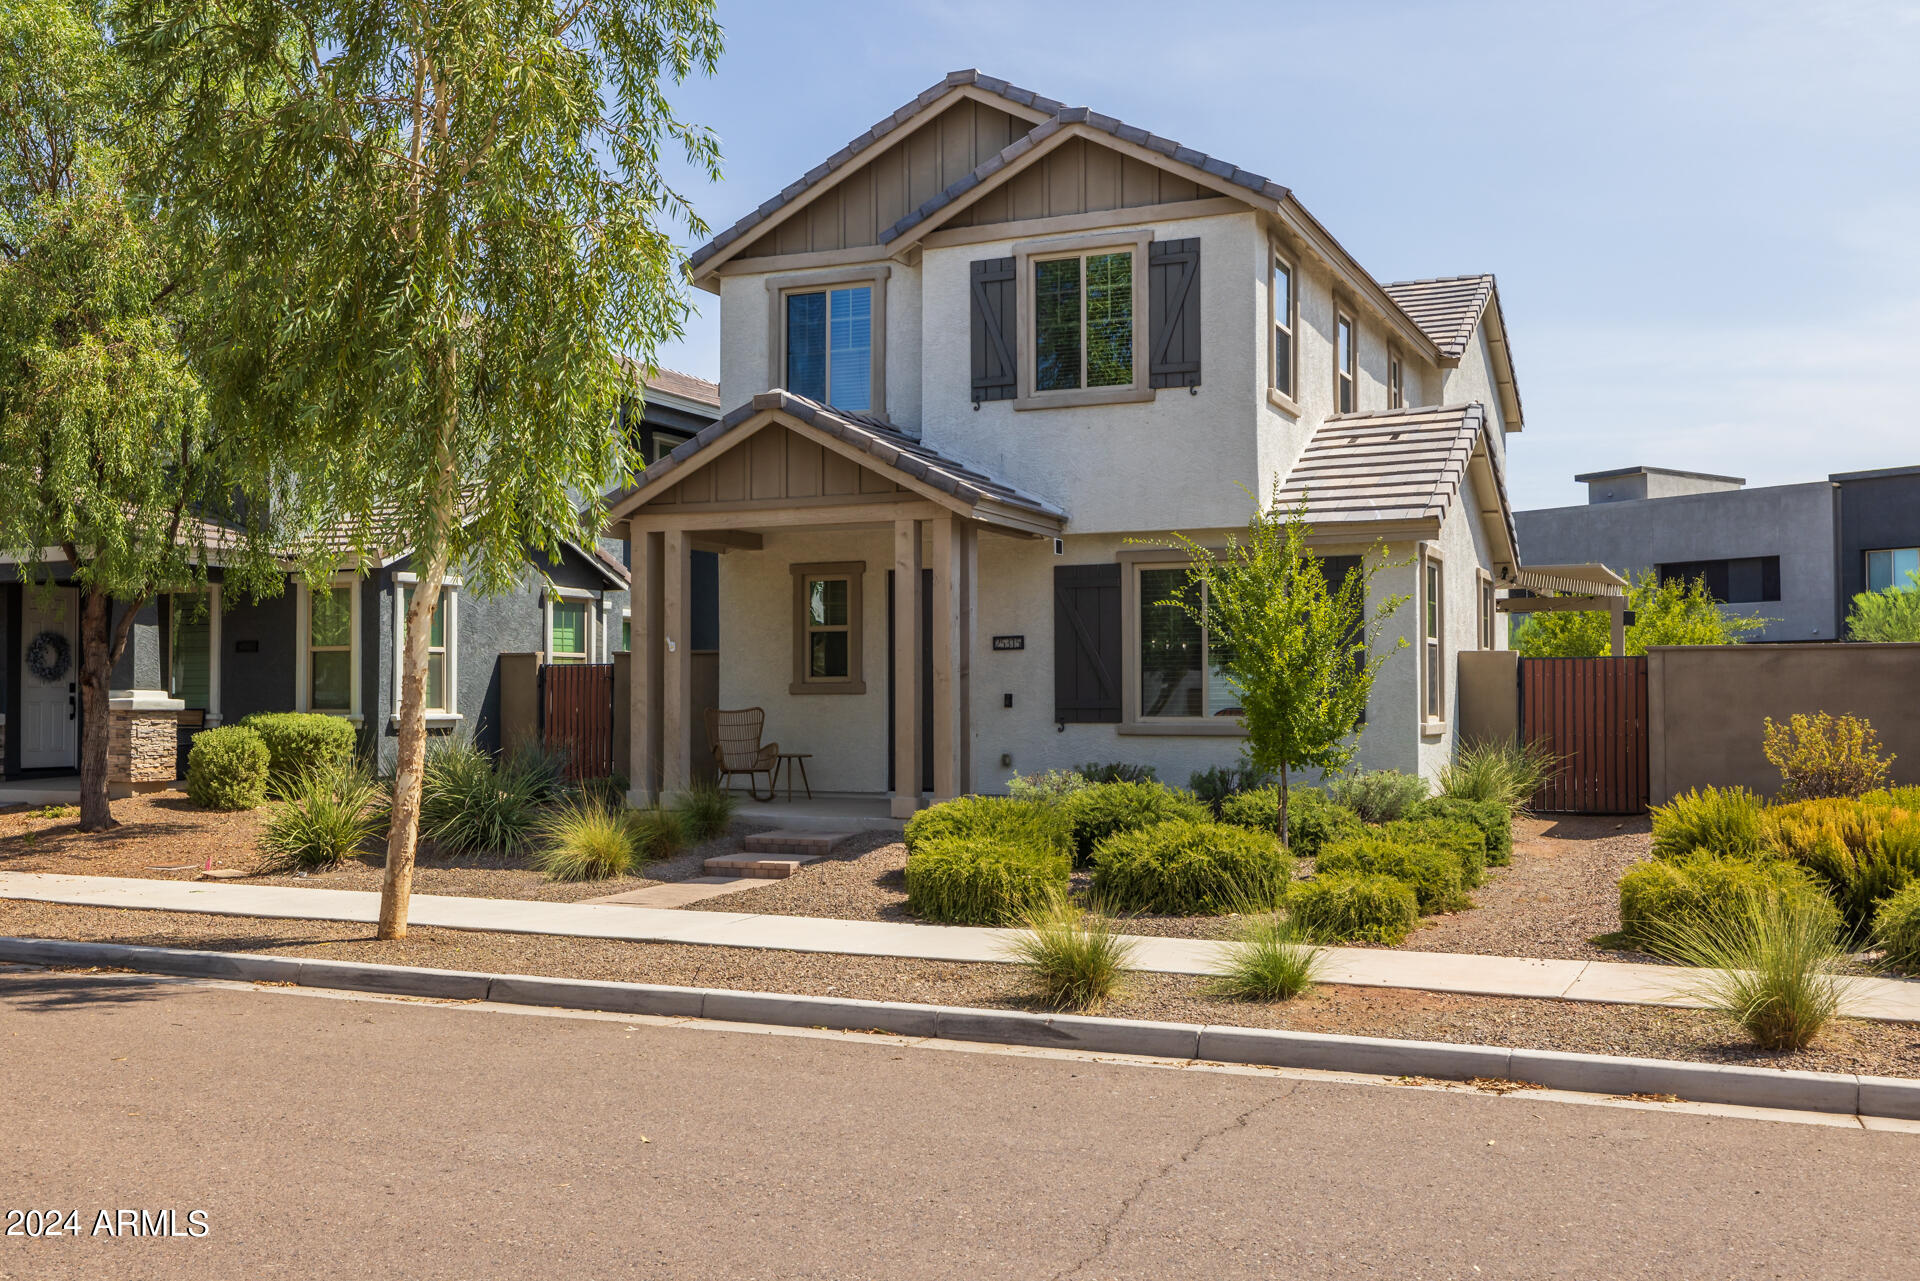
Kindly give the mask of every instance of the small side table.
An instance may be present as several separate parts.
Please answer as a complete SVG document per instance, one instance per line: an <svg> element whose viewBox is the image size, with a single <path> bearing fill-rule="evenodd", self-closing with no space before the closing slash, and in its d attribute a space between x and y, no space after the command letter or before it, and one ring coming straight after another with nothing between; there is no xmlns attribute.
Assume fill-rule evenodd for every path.
<svg viewBox="0 0 1920 1281"><path fill-rule="evenodd" d="M812 753L778 753L777 769L783 766L786 772L787 801L792 802L792 785L794 766L798 765L800 775L808 799L813 800L805 763Z"/></svg>

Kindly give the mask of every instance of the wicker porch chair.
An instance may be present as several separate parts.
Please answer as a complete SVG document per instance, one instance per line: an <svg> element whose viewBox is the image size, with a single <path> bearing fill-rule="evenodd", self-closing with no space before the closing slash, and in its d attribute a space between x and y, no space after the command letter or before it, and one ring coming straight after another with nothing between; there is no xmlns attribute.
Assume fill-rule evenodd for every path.
<svg viewBox="0 0 1920 1281"><path fill-rule="evenodd" d="M749 794L756 801L769 802L774 799L774 774L779 758L779 744L760 742L765 717L764 708L754 707L734 710L707 708L705 714L707 732L721 786L729 788L731 776L743 774L749 778ZM757 790L756 776L762 773L768 777L768 792L763 798Z"/></svg>

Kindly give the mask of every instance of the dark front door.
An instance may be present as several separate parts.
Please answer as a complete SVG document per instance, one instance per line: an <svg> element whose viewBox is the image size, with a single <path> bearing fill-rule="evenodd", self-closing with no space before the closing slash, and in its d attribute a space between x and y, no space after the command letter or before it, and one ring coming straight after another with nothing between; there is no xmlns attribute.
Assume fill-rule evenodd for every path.
<svg viewBox="0 0 1920 1281"><path fill-rule="evenodd" d="M932 569L921 570L922 578L920 630L922 644L921 665L921 754L922 772L921 791L930 791L934 788L933 767L933 729L931 712L933 676L932 623ZM895 622L895 572L887 571L888 660L887 671L887 733L885 739L888 791L897 790L895 754L893 748L893 728L896 718L896 668L894 658L897 646L897 628Z"/></svg>

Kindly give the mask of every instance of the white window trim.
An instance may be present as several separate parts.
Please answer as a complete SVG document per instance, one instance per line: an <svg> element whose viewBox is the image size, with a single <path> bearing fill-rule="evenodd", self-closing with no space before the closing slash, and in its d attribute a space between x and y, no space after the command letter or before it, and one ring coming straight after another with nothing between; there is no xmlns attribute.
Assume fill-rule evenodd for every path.
<svg viewBox="0 0 1920 1281"><path fill-rule="evenodd" d="M787 363L786 336L786 299L789 294L820 292L847 286L870 285L872 308L870 408L865 412L888 419L886 392L886 285L892 271L889 265L867 266L774 277L766 282L769 300L769 353L768 388L785 387ZM831 394L830 377L827 390Z"/></svg>
<svg viewBox="0 0 1920 1281"><path fill-rule="evenodd" d="M1016 278L1017 386L1012 408L1022 410L1153 401L1156 390L1149 386L1149 290L1148 257L1154 234L1151 229L1122 230L1117 232L1021 242L1013 246ZM1039 392L1035 391L1035 319L1033 267L1038 260L1120 251L1132 253L1133 342L1134 380L1125 387L1085 388Z"/></svg>
<svg viewBox="0 0 1920 1281"><path fill-rule="evenodd" d="M1409 403L1406 397L1405 371L1406 367L1404 359L1398 349L1390 346L1388 350L1387 379L1387 396L1389 409L1407 408Z"/></svg>
<svg viewBox="0 0 1920 1281"><path fill-rule="evenodd" d="M208 703L203 724L205 728L214 728L223 723L221 709L222 593L221 583L210 581L205 584L204 593L207 597L209 660L208 683ZM173 697L172 682L172 636L168 636L168 670L166 680L169 695ZM190 592L174 592L171 596L183 596L197 594ZM169 634L173 624L169 620ZM174 606L169 601L169 612Z"/></svg>
<svg viewBox="0 0 1920 1281"><path fill-rule="evenodd" d="M361 580L358 574L344 572L335 574L329 581L329 588L348 588L350 605L349 626L350 695L349 710L319 709L319 714L343 716L356 725L363 723L361 631ZM311 662L309 650L312 606L310 589L304 580L299 580L296 592L295 710L311 713Z"/></svg>
<svg viewBox="0 0 1920 1281"><path fill-rule="evenodd" d="M1498 648L1498 614L1495 598L1494 580L1489 572L1483 568L1476 568L1476 603L1477 620L1476 638L1482 650L1494 650Z"/></svg>
<svg viewBox="0 0 1920 1281"><path fill-rule="evenodd" d="M551 665L555 660L552 626L553 605L555 598L586 603L584 625L587 630L582 662L594 663L596 623L599 611L595 606L598 594L584 589L557 587L546 590L542 595L543 641L542 651L544 662Z"/></svg>
<svg viewBox="0 0 1920 1281"><path fill-rule="evenodd" d="M1299 390L1299 349L1298 334L1301 279L1295 257L1283 251L1276 242L1271 245L1267 277L1267 326L1268 400L1271 405L1297 418L1303 413L1296 397ZM1282 319L1277 313L1273 277L1277 267L1286 268L1290 283L1286 324L1291 391L1278 386L1278 363L1275 356Z"/></svg>
<svg viewBox="0 0 1920 1281"><path fill-rule="evenodd" d="M627 607L620 610L623 637L630 632L631 608ZM630 652L630 643L627 648L615 651L610 649L610 653L617 652ZM610 634L608 641L610 648L613 642Z"/></svg>
<svg viewBox="0 0 1920 1281"><path fill-rule="evenodd" d="M1419 717L1422 736L1436 736L1446 732L1449 689L1447 679L1447 595L1445 587L1445 557L1432 543L1422 543L1419 550L1416 591L1418 606L1416 617L1419 670ZM1430 641L1427 632L1429 566L1438 567L1440 587L1434 637ZM1435 699L1428 689L1430 670L1437 673L1439 688ZM1438 663L1429 664L1429 646L1438 650ZM1428 709L1435 704L1442 710L1440 715L1432 715Z"/></svg>
<svg viewBox="0 0 1920 1281"><path fill-rule="evenodd" d="M1359 392L1359 359L1360 331L1354 312L1342 302L1336 301L1331 348L1334 368L1332 410L1335 415L1361 412ZM1343 320L1347 326L1350 337L1346 366L1341 365L1339 331ZM1343 409L1340 404L1340 390L1343 376L1350 384L1349 405Z"/></svg>
<svg viewBox="0 0 1920 1281"><path fill-rule="evenodd" d="M458 707L458 598L463 578L449 575L442 578L442 598L445 604L443 683L448 707L443 710L427 709L426 722L430 728L451 726L465 719ZM393 703L390 724L397 726L400 716L404 675L406 588L420 582L418 575L402 572L393 575L392 679Z"/></svg>
<svg viewBox="0 0 1920 1281"><path fill-rule="evenodd" d="M1186 568L1190 562L1184 558L1153 552L1122 552L1122 615L1123 621L1122 720L1115 728L1117 734L1137 736L1180 736L1245 737L1244 716L1150 717L1141 715L1140 690L1142 672L1140 611L1142 600L1140 577L1145 570ZM1204 628L1202 657L1203 705L1206 676L1206 641Z"/></svg>

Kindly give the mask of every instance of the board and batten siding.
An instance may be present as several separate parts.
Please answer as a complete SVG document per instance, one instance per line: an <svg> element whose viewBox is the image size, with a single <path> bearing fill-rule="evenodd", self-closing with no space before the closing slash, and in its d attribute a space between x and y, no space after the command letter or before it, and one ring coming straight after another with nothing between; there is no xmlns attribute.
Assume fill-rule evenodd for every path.
<svg viewBox="0 0 1920 1281"><path fill-rule="evenodd" d="M1217 194L1181 176L1080 138L1063 144L940 225L955 228L993 225L1017 220L1074 215L1203 199Z"/></svg>
<svg viewBox="0 0 1920 1281"><path fill-rule="evenodd" d="M892 495L903 491L899 485L882 475L787 428L771 424L648 501L648 511L712 506L718 504L841 497L860 498Z"/></svg>

